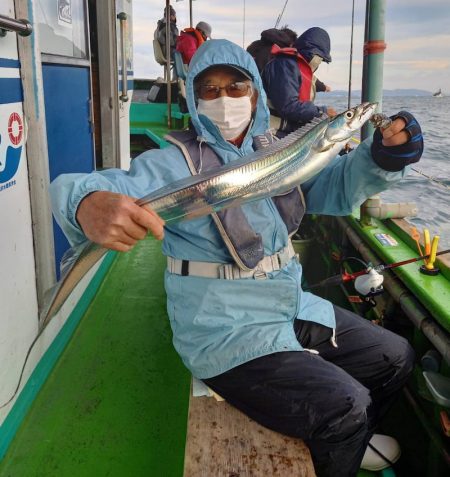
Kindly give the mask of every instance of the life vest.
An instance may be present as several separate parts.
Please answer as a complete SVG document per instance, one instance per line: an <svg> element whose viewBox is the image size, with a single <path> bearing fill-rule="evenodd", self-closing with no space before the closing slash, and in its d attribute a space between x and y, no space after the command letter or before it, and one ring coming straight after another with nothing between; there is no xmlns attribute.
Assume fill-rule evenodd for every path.
<svg viewBox="0 0 450 477"><path fill-rule="evenodd" d="M301 78L302 79L298 97L301 102L308 101L313 101L315 97L315 91L313 77L313 72L308 62L303 56L299 54L296 48L287 47L282 49L278 45L274 44L271 50L271 54L275 56L280 55L286 55L295 57Z"/></svg>
<svg viewBox="0 0 450 477"><path fill-rule="evenodd" d="M194 35L198 43L197 46L198 47L205 41L200 31L194 28L190 28L190 27L182 30L182 32Z"/></svg>
<svg viewBox="0 0 450 477"><path fill-rule="evenodd" d="M211 214L213 219L226 246L235 262L241 269L246 271L254 269L258 263L264 256L264 252L261 235L252 229L241 207L234 207ZM223 166L222 161L213 149L204 143L199 146L195 129L177 132L173 131L164 138L178 147L183 154L192 175L198 174L200 163L200 147L202 147L201 160L202 172ZM297 231L305 212L305 201L300 187L296 187L289 192L271 199L274 203L287 228L290 237ZM254 137L254 144L257 149L269 144L274 140L272 134L268 133L266 135Z"/></svg>

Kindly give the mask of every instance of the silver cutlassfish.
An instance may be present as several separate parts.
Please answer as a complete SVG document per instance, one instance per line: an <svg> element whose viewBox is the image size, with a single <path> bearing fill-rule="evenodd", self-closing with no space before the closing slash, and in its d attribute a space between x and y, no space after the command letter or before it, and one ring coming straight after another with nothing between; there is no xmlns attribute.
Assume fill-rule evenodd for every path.
<svg viewBox="0 0 450 477"><path fill-rule="evenodd" d="M283 193L305 182L321 171L339 152L350 138L375 113L377 103L364 103L356 107L350 109L332 119L316 120L285 137L285 138L225 166L174 182L138 200L137 204L154 210L169 224L202 216L227 208ZM42 311L40 328L43 329L52 317L57 313L80 280L108 250L92 242L88 242L68 251L72 258L66 266L61 279L52 290L48 303Z"/></svg>

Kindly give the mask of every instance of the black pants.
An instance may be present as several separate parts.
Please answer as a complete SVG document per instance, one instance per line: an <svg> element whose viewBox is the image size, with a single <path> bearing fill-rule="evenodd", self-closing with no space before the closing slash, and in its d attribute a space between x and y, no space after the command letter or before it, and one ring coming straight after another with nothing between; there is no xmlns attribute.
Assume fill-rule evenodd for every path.
<svg viewBox="0 0 450 477"><path fill-rule="evenodd" d="M294 327L298 339L303 347L319 351L319 356L306 352L280 352L253 360L212 378L203 380L206 384L237 408L262 425L284 434L301 438L307 443L312 455L318 477L349 477L356 476L368 442L377 424L412 371L414 358L413 350L405 339L346 310L335 307L337 349L330 344L331 329L314 323L295 320Z"/></svg>

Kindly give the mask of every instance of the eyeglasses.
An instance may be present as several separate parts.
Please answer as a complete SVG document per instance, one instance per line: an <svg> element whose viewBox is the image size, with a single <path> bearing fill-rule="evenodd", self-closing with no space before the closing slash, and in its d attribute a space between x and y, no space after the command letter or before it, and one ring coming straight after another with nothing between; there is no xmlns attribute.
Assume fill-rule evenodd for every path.
<svg viewBox="0 0 450 477"><path fill-rule="evenodd" d="M197 96L201 99L208 100L212 100L218 98L222 89L225 89L228 96L233 98L237 98L242 97L248 94L249 89L251 88L251 84L244 82L234 82L222 87L216 85L208 84L203 84L199 85L196 89Z"/></svg>

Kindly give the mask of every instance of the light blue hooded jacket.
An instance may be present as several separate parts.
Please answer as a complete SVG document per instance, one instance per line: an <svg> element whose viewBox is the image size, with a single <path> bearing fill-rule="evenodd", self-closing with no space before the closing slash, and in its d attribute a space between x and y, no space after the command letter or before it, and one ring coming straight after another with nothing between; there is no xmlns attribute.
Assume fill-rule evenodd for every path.
<svg viewBox="0 0 450 477"><path fill-rule="evenodd" d="M303 351L293 331L293 320L298 318L322 324L332 329L336 326L331 303L301 290L301 265L293 258L281 271L270 273L267 279L226 280L177 275L166 272L165 277L168 313L173 332L173 343L185 364L197 378L213 377L254 358L281 351ZM267 132L269 122L269 114L258 70L251 56L241 48L226 40L211 40L203 43L192 59L186 82L187 101L193 124L201 140L207 142L226 164L252 151L252 136ZM176 146L160 150L149 150L133 160L129 171L113 169L87 174L69 174L60 176L52 183L51 192L54 216L73 245L85 239L75 218L77 208L81 200L92 191L106 190L141 197L176 180L190 175L185 159ZM240 149L223 140L217 128L206 117L197 115L192 81L205 68L218 64L234 65L246 70L253 78L258 94L257 110L251 127ZM338 158L318 175L302 186L306 201L308 214L347 215L367 197L379 192L401 178L405 172L391 173L379 168L372 160L369 142L360 145L354 152ZM207 216L166 227L162 253L178 259L230 263L232 259L211 217ZM271 199L264 199L241 207L252 228L262 236L265 255L272 255L288 244L287 229Z"/></svg>

